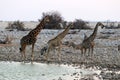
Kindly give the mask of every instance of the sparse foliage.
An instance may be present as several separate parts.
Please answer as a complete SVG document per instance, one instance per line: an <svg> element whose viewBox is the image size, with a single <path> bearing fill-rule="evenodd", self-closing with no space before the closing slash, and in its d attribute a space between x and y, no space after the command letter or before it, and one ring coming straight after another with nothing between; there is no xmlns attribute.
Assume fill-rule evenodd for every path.
<svg viewBox="0 0 120 80"><path fill-rule="evenodd" d="M74 26L73 29L92 29L88 26L87 25L88 22L86 22L80 19L76 19L74 22Z"/></svg>
<svg viewBox="0 0 120 80"><path fill-rule="evenodd" d="M24 23L19 21L20 20L16 21L12 22L14 23L8 23L8 27L5 28L8 29L12 29L10 30L16 29L22 31L24 31L25 30L24 25Z"/></svg>
<svg viewBox="0 0 120 80"><path fill-rule="evenodd" d="M43 17L47 15L51 16L51 22L50 20L49 24L48 24L44 27L47 29L61 29L61 27L59 23L62 23L63 21L63 19L60 13L56 11L51 11L53 12L47 12L42 14Z"/></svg>

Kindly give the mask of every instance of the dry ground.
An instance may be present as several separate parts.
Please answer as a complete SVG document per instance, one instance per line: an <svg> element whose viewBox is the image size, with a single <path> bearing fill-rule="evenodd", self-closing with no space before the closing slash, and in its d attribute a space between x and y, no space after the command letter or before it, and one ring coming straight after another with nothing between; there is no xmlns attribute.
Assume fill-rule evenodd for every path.
<svg viewBox="0 0 120 80"><path fill-rule="evenodd" d="M96 46L95 44L94 53L94 57L90 58L92 57L86 55L85 57L81 57L81 53L80 50L75 50L71 48L66 47L62 48L61 53L61 61L60 63L65 64L72 64L77 65L86 64L86 67L94 66L98 66L102 68L116 69L120 69L120 52L118 51L118 47L117 47L120 43L120 29L115 29L111 30L104 30L100 33L99 31L95 40ZM20 45L19 44L21 38L29 32L27 31L22 32L20 31L12 31L14 32L3 31L2 33L1 31L1 35L0 39L4 39L4 35L8 35L8 34L14 38L14 41L13 39L12 44L5 44L7 45L0 44L0 60L3 61L21 61L21 57L19 50ZM35 45L35 61L40 62L46 62L43 55L42 57L40 54L40 50L47 42L49 40L56 36L56 35L62 31L63 30L43 30L38 37L38 39ZM73 41L77 44L82 42L84 33L85 33L89 36L92 32L92 30L82 30L76 34L70 34L66 35L66 36L63 40L63 42L68 41ZM58 58L57 56L57 52L56 50L55 55L53 51L50 52L51 56L49 57L50 59L50 63L59 63ZM26 50L27 59L28 63L30 61L31 47L32 46L28 46Z"/></svg>

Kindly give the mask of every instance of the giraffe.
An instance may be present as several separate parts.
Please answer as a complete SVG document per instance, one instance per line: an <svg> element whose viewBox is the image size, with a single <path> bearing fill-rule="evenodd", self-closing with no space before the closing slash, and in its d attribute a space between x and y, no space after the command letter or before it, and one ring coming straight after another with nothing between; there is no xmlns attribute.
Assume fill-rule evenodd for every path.
<svg viewBox="0 0 120 80"><path fill-rule="evenodd" d="M88 53L90 53L90 51L92 51L91 49L93 49L94 46L95 44L94 41L92 41L89 43L86 42L86 43L82 43L79 45L80 46L81 53L84 55L85 54L86 54L86 50L88 49L89 50ZM84 33L84 38L83 41L89 37ZM87 45L86 47L85 45ZM83 52L83 51L85 51ZM83 54L83 53L85 53Z"/></svg>
<svg viewBox="0 0 120 80"><path fill-rule="evenodd" d="M101 22L98 22L95 27L93 32L90 36L83 40L82 44L81 42L82 47L82 51L83 55L85 52L86 54L86 49L89 49L89 53L88 51L89 54L91 49L91 56L93 54L93 50L95 45L94 40L97 34L98 28L100 25L102 29L104 26ZM83 52L84 49L85 51Z"/></svg>
<svg viewBox="0 0 120 80"><path fill-rule="evenodd" d="M83 55L86 54L87 48L89 50L88 53L92 52L90 53L93 54L93 49L95 45L94 40L97 34L98 26L101 26L103 29L104 25L102 23L98 22L95 27L94 31L93 32L89 37L85 34L84 35L84 41L83 39L82 43L78 44L73 43L75 42L71 42L67 41L66 44L66 46L70 47L71 45L74 49L78 49L81 50L81 54Z"/></svg>
<svg viewBox="0 0 120 80"><path fill-rule="evenodd" d="M31 57L31 61L33 61L34 57L34 52L33 54L34 50L34 46L36 42L37 38L37 36L43 28L47 22L48 23L50 20L50 16L47 16L43 17L43 18L40 22L36 27L37 28L35 28L28 33L27 35L22 37L20 41L20 43L21 47L19 48L21 55L22 60L26 61L25 60L26 56L25 54L25 50L27 45L32 45L32 50Z"/></svg>
<svg viewBox="0 0 120 80"><path fill-rule="evenodd" d="M58 57L60 61L59 55L60 57L61 52L60 52L62 45L62 40L67 34L70 28L73 27L73 23L70 23L65 30L52 39L47 42L47 47L45 49L45 46L42 50L41 48L42 52L41 50L41 54L42 56L45 52L47 54L45 55L47 60L48 60L49 52L54 49L57 49L58 51ZM45 51L44 52L44 50L45 50Z"/></svg>

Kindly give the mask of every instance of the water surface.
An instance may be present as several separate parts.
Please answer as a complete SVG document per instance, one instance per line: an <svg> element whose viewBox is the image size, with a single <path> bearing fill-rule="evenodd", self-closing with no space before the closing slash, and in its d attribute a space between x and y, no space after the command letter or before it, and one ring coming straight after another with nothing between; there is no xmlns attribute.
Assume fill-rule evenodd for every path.
<svg viewBox="0 0 120 80"><path fill-rule="evenodd" d="M84 74L93 73L92 71L85 70L79 69L75 69L75 67L64 65L59 65L51 64L47 65L49 64L38 63L30 64L32 63L27 63L11 62L12 63L8 62L0 62L0 80L51 80L55 79L53 80L58 80L59 77L64 77L66 80L65 76L66 74L66 77L70 77L70 75L76 72L78 72L82 71Z"/></svg>

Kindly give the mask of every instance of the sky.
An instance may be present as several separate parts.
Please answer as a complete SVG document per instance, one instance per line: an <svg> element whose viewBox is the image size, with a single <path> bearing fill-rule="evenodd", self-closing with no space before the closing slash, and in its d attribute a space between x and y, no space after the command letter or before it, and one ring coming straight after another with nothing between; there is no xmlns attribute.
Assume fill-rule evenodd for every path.
<svg viewBox="0 0 120 80"><path fill-rule="evenodd" d="M42 17L42 13L45 12L58 11L60 13L64 20L69 21L74 21L76 19L80 19L88 21L104 21L108 20L115 21L120 21L120 0L0 0L0 20L5 21L13 21L17 20L24 21L36 21Z"/></svg>

